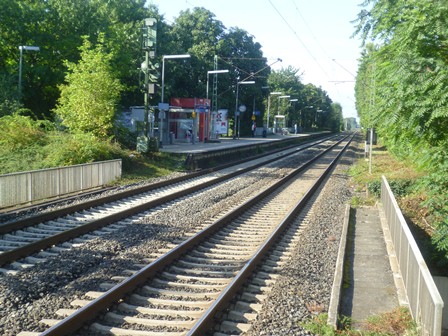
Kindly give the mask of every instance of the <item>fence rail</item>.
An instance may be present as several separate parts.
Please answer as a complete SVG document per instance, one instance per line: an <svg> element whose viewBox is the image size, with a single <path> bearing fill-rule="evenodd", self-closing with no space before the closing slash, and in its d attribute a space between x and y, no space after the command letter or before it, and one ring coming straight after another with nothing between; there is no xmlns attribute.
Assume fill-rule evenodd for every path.
<svg viewBox="0 0 448 336"><path fill-rule="evenodd" d="M432 277L416 243L404 218L400 210L386 178L382 176L381 199L389 227L404 283L409 302L411 313L420 326L422 335L438 336L441 334L442 324L443 301Z"/></svg>
<svg viewBox="0 0 448 336"><path fill-rule="evenodd" d="M122 167L121 159L78 165L15 173L0 175L0 208L8 207L63 195L102 186L120 177L121 177Z"/></svg>

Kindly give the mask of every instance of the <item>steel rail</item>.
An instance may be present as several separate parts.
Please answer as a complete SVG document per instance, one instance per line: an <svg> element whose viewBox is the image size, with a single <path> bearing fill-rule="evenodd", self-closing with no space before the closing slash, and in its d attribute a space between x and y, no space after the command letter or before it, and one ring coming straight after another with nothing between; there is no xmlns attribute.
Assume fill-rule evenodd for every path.
<svg viewBox="0 0 448 336"><path fill-rule="evenodd" d="M309 200L314 194L324 180L332 170L353 139L352 137L333 160L316 181L284 218L263 244L235 277L228 285L219 296L189 331L186 336L198 336L205 335L213 325L216 314L226 308L234 296L241 288L254 271L266 256L268 252L276 243L283 233L287 230L291 223L305 206Z"/></svg>
<svg viewBox="0 0 448 336"><path fill-rule="evenodd" d="M333 148L346 139L345 137L328 148L296 169L290 174L284 177L257 195L251 198L233 210L224 217L217 220L211 224L206 228L183 242L172 250L141 269L133 275L118 284L103 294L75 312L40 334L42 336L60 336L69 335L83 326L112 305L156 275L163 269L177 259L190 251L196 246L231 221L239 217L243 213L289 181L303 171Z"/></svg>
<svg viewBox="0 0 448 336"><path fill-rule="evenodd" d="M28 217L8 223L0 225L0 234L5 234L13 231L22 229L42 222L51 220L68 214L98 206L125 198L133 196L177 183L182 182L214 172L221 170L253 160L256 160L265 156L271 155L298 146L302 147L295 152L303 150L333 138L333 136L318 140L311 140L303 143L305 145L292 145L271 151L267 153L260 154L233 162L227 163L214 168L210 168L194 172L167 180L153 183L152 184L124 191L122 191L96 199L69 206L49 212ZM267 163L281 159L291 153L273 159L266 162ZM257 168L263 164L258 166L254 166L253 169Z"/></svg>
<svg viewBox="0 0 448 336"><path fill-rule="evenodd" d="M0 265L7 264L45 249L98 229L133 215L185 196L247 172L301 151L327 140L322 140L299 148L293 152L287 153L273 158L214 179L159 198L96 220L91 221L87 223L65 231L15 249L1 253L0 256ZM31 218L29 224L25 218L15 230L31 226L46 220L50 220L58 217L65 213L64 209L54 211L57 215L52 213L39 215ZM95 200L87 202L89 208L98 205L104 204L104 200L100 201ZM117 194L105 197L109 200L115 200L123 198ZM154 189L152 185L140 189L146 191ZM163 181L156 184L159 186L171 185ZM123 193L128 196L132 195L131 191L127 191ZM175 178L176 182L178 182L179 178ZM76 209L81 210L76 205Z"/></svg>

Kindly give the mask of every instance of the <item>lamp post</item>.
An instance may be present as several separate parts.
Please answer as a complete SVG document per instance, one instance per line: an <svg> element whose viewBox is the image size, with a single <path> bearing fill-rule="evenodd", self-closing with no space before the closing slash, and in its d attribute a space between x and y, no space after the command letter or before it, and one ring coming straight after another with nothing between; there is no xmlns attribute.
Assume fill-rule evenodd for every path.
<svg viewBox="0 0 448 336"><path fill-rule="evenodd" d="M189 58L192 56L188 54L182 54L180 55L164 55L162 58L162 79L161 98L161 102L162 108L160 112L164 112L164 90L165 82L164 78L165 68L165 60L168 59L180 59ZM162 114L159 117L161 126L159 130L160 140L160 145L162 145L163 141L163 120L165 117L164 113L160 113Z"/></svg>
<svg viewBox="0 0 448 336"><path fill-rule="evenodd" d="M300 126L301 128L304 123L302 123L302 111L303 111L308 108L312 109L313 108L315 107L311 105L312 106L307 106L303 107L300 111Z"/></svg>
<svg viewBox="0 0 448 336"><path fill-rule="evenodd" d="M284 96L280 96L278 97L277 108L277 115L276 117L280 116L279 112L279 108L280 100L283 99L290 98L290 95L282 95ZM274 134L275 132L275 128L277 127L277 123L278 122L274 121Z"/></svg>
<svg viewBox="0 0 448 336"><path fill-rule="evenodd" d="M292 103L294 103L293 112L294 117L295 115L295 103L299 100L297 99L290 99L289 101ZM297 133L297 123L295 123L294 127L294 131L296 135Z"/></svg>
<svg viewBox="0 0 448 336"><path fill-rule="evenodd" d="M222 73L227 73L230 71L227 69L223 69L225 70L215 70L207 71L207 77L206 96L206 103L208 102L209 90L209 76L210 74L214 74L216 75ZM209 134L210 112L210 106L209 106L206 112L205 125L205 132L204 143L209 138Z"/></svg>
<svg viewBox="0 0 448 336"><path fill-rule="evenodd" d="M271 95L282 95L282 92L271 92L269 95L268 99L268 103L267 120L267 126L266 126L268 131L269 131L270 115L270 101Z"/></svg>
<svg viewBox="0 0 448 336"><path fill-rule="evenodd" d="M317 121L317 117L318 113L324 112L322 111L324 110L318 109L317 108L315 116L315 120L316 128L318 128Z"/></svg>
<svg viewBox="0 0 448 336"><path fill-rule="evenodd" d="M239 85L246 85L255 84L255 81L240 81L242 82L237 82L236 93L235 113L234 124L234 130L233 139L236 139L237 133L236 125L237 115L238 117L238 124L240 119L239 116L240 111L238 111L238 103L239 89ZM238 140L239 138L239 126L238 128Z"/></svg>
<svg viewBox="0 0 448 336"><path fill-rule="evenodd" d="M36 46L19 46L20 53L19 64L19 79L18 83L19 99L21 99L22 93L22 64L23 54L23 50L34 51L40 51L40 48Z"/></svg>

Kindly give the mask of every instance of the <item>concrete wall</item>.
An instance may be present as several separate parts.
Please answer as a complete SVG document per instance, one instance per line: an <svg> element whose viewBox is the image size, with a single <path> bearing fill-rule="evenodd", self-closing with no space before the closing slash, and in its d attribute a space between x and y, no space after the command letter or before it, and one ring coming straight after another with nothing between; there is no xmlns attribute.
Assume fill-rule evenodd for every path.
<svg viewBox="0 0 448 336"><path fill-rule="evenodd" d="M387 181L383 175L382 180L381 199L397 257L412 315L421 328L421 335L439 336L441 334L442 324L443 301L418 247L403 216Z"/></svg>
<svg viewBox="0 0 448 336"><path fill-rule="evenodd" d="M435 275L434 280L443 300L446 304L448 301L448 277L444 277L436 276ZM442 322L442 328L446 330L448 330L448 309L444 309L443 311Z"/></svg>
<svg viewBox="0 0 448 336"><path fill-rule="evenodd" d="M122 167L121 159L64 167L0 175L0 208L8 207L43 199L55 197L70 193L77 192L105 185L106 184L121 177Z"/></svg>

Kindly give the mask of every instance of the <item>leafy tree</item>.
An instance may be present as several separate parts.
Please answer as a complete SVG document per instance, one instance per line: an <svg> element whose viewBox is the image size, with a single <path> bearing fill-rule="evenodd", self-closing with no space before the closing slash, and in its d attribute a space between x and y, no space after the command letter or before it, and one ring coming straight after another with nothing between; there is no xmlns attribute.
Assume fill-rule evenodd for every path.
<svg viewBox="0 0 448 336"><path fill-rule="evenodd" d="M421 169L429 173L422 183L429 196L425 205L432 211L434 223L438 226L434 236L437 246L447 254L445 262L448 262L448 236L443 234L448 226L448 183L447 155L448 137L447 133L448 125L448 70L447 66L448 54L448 4L442 0L433 2L413 0L368 0L363 4L371 8L362 10L358 17L356 33L362 34L365 43L370 39L375 40L376 46L367 44L359 66L356 88L356 101L362 124L376 127L389 149L399 157L410 159Z"/></svg>
<svg viewBox="0 0 448 336"><path fill-rule="evenodd" d="M69 71L66 75L66 84L60 86L61 94L58 104L55 110L56 115L61 118L62 124L68 127L71 132L90 132L100 137L106 137L112 134L114 118L122 87L111 67L110 62L112 54L104 52L104 45L103 36L100 35L98 44L93 48L86 36L83 44L80 48L81 52L81 60L76 64L69 62L66 63Z"/></svg>
<svg viewBox="0 0 448 336"><path fill-rule="evenodd" d="M54 107L59 96L58 85L64 81L65 61L77 62L81 56L78 48L83 42L82 36L88 35L92 44L96 41L100 32L104 32L106 45L115 52L111 62L118 71L118 75L126 89L126 95L122 95L123 102L130 103L138 88L138 69L141 63L140 28L143 18L154 16L155 6L145 7L145 0L51 0L45 1L23 0L2 0L0 16L0 74L14 75L17 80L19 58L18 45L40 46L40 52L31 52L24 55L23 78L23 104L34 111L38 117L52 118L51 111Z"/></svg>
<svg viewBox="0 0 448 336"><path fill-rule="evenodd" d="M331 131L335 132L339 132L340 131L342 127L344 122L343 118L342 107L339 103L336 102L331 104L331 109L332 113L330 115L328 124Z"/></svg>

